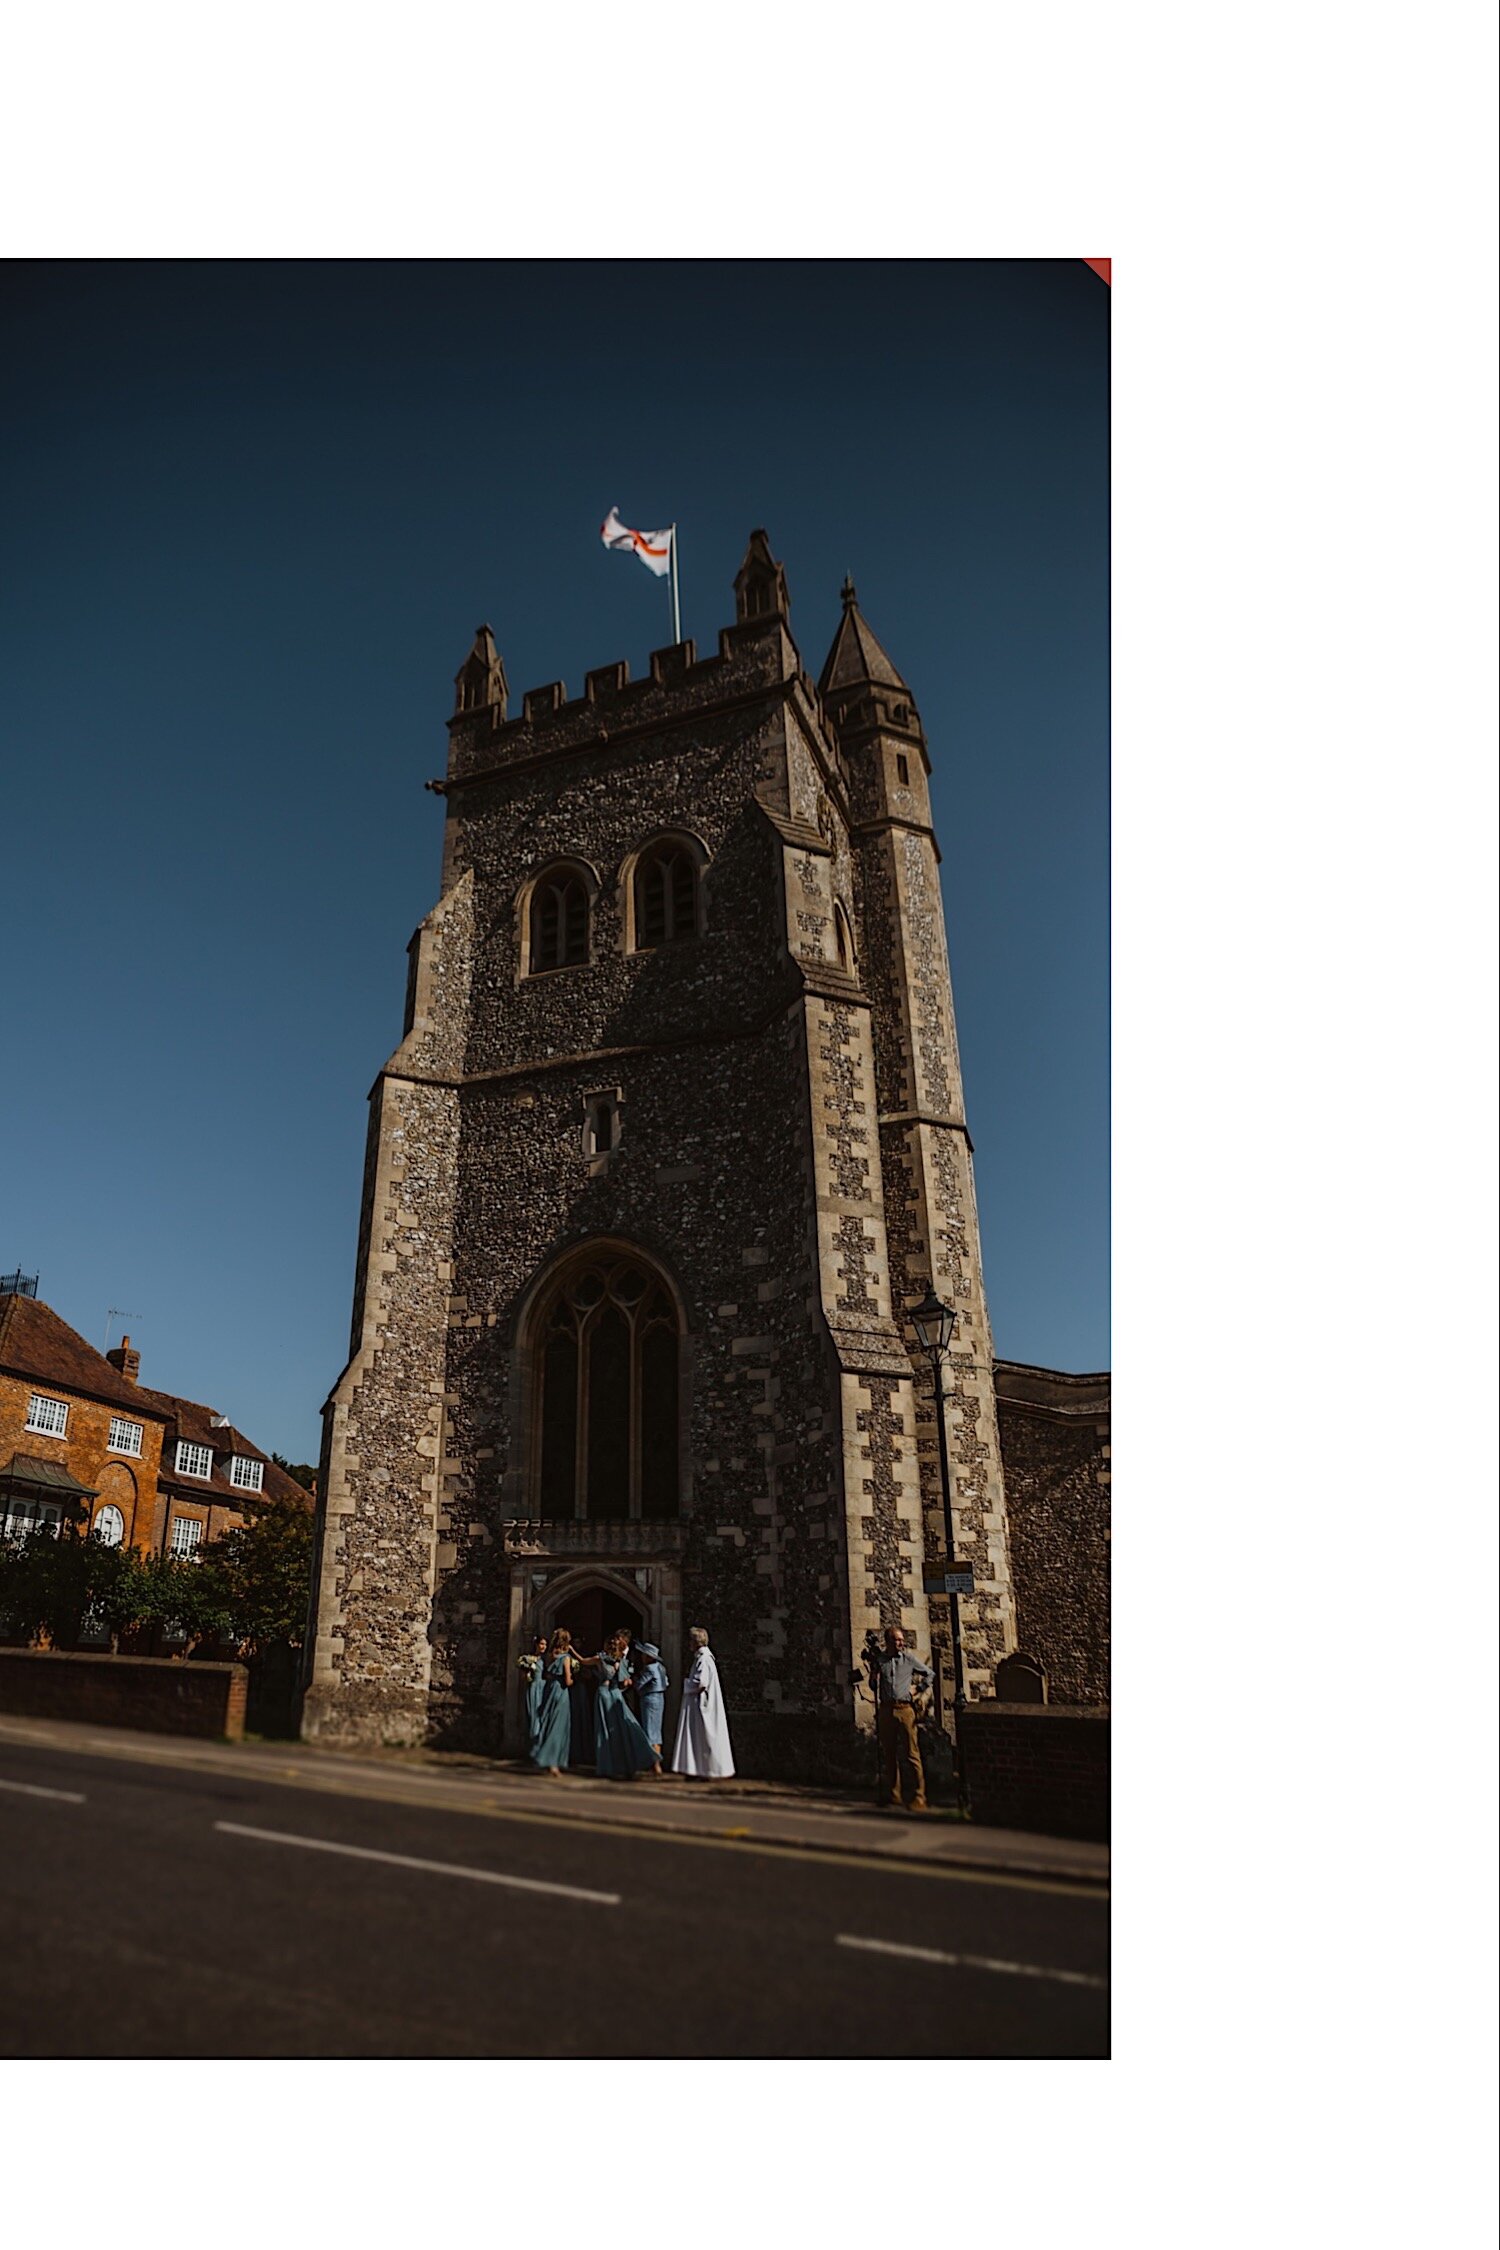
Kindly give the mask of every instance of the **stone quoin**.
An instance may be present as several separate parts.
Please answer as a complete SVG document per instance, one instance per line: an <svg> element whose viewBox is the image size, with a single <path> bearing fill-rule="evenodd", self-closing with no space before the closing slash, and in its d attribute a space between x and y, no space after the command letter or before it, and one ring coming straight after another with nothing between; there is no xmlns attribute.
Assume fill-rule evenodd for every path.
<svg viewBox="0 0 1500 2250"><path fill-rule="evenodd" d="M742 1771L816 1775L854 1769L871 1707L850 1679L868 1629L898 1624L952 1683L947 1601L923 1594L923 1570L944 1554L931 1376L905 1316L931 1285L956 1308L948 1403L956 1546L976 1588L961 1604L969 1693L982 1695L1016 1635L993 1368L922 727L913 696L844 586L841 625L816 685L792 641L785 573L757 530L735 583L736 620L704 661L690 641L653 654L646 679L606 665L571 700L560 683L531 691L511 718L505 668L486 626L458 675L446 778L441 897L411 941L405 1032L372 1091L350 1358L325 1408L318 1561L302 1724L319 1741L523 1748L517 1660L537 1634L568 1623L581 1643L621 1622L660 1646L676 1690L692 1623L710 1626Z"/></svg>

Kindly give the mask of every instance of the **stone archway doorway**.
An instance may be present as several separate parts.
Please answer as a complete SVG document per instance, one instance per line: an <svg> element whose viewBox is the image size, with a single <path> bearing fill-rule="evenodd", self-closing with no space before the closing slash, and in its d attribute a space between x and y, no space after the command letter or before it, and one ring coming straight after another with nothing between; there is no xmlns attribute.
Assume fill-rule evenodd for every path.
<svg viewBox="0 0 1500 2250"><path fill-rule="evenodd" d="M635 1639L647 1638L644 1606L615 1586L596 1584L584 1587L558 1606L552 1620L552 1629L565 1628L571 1634L574 1648L581 1654L591 1656L600 1652L609 1636L623 1628ZM570 1763L574 1766L594 1765L594 1734L593 1713L597 1679L591 1670L582 1670L574 1690Z"/></svg>

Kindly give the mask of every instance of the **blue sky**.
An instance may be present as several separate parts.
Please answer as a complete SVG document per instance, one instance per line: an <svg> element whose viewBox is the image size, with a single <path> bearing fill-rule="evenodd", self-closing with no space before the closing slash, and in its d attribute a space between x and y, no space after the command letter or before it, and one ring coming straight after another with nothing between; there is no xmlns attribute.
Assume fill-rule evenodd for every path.
<svg viewBox="0 0 1500 2250"><path fill-rule="evenodd" d="M436 896L442 807L421 785L443 769L452 677L481 618L494 624L513 692L626 657L635 672L670 637L665 589L596 539L612 502L630 524L680 523L684 632L706 652L734 613L731 584L750 527L764 524L790 579L793 633L815 675L837 624L842 576L915 692L927 731L992 1320L1003 1356L1080 1371L1108 1365L1108 290L1080 260L971 263L63 264L13 268L5 316L0 731L7 1099L0 1117L0 1267L40 1271L42 1295L97 1345L114 1306L143 1352L143 1380L221 1406L264 1446L315 1458L319 1409L346 1351L368 1086L399 1035L408 935Z"/></svg>

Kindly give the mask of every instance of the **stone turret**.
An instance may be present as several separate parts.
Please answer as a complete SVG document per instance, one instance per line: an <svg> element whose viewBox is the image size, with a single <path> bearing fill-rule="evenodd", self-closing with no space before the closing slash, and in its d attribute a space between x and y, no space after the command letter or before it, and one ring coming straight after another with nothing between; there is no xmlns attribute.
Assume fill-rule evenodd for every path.
<svg viewBox="0 0 1500 2250"><path fill-rule="evenodd" d="M508 690L505 670L489 624L477 628L472 650L455 677L455 715L498 707L498 719L503 721L507 713Z"/></svg>
<svg viewBox="0 0 1500 2250"><path fill-rule="evenodd" d="M852 580L845 579L841 620L818 685L848 771L862 938L862 980L871 997L882 1173L892 1301L907 1310L932 1286L957 1312L951 1350L950 1438L956 1550L975 1570L975 1597L965 1608L966 1668L985 1668L1014 1644L1014 1614L999 1441L991 1376L993 1353L981 1268L971 1142L965 1118L925 737L912 691L863 616ZM930 1560L943 1552L942 1515L930 1373L916 1354L925 1541ZM940 1601L932 1610L933 1648L945 1652L950 1634Z"/></svg>

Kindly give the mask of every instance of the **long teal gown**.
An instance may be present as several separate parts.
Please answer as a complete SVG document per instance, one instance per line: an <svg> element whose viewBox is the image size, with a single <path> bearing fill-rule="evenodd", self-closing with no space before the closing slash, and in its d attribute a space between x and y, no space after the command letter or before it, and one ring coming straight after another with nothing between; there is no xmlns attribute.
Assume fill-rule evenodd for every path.
<svg viewBox="0 0 1500 2250"><path fill-rule="evenodd" d="M543 1671L543 1683L531 1753L532 1763L543 1769L567 1767L569 1760L571 1721L571 1702L566 1678L568 1660L564 1655L548 1656Z"/></svg>
<svg viewBox="0 0 1500 2250"><path fill-rule="evenodd" d="M625 1777L651 1768L657 1759L654 1747L627 1703L624 1691L632 1679L627 1662L601 1655L598 1666L598 1689L595 1705L595 1753L597 1774L607 1777Z"/></svg>
<svg viewBox="0 0 1500 2250"><path fill-rule="evenodd" d="M545 1658L540 1655L521 1659L524 1682L524 1698L526 1717L528 1752L536 1743L542 1701L545 1693Z"/></svg>

